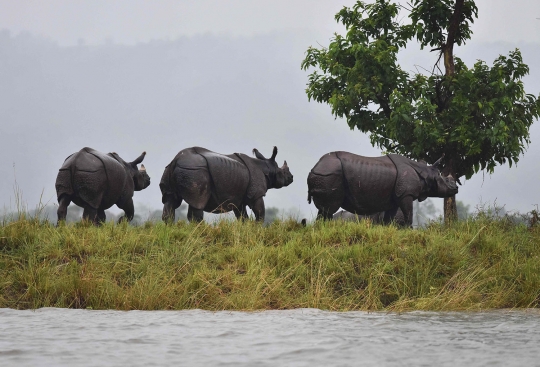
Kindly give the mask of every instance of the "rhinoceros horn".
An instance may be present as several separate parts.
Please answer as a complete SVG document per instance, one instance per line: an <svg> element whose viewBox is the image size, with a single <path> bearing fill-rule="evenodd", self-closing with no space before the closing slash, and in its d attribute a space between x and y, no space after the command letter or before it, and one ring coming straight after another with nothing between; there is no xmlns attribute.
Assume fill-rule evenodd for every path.
<svg viewBox="0 0 540 367"><path fill-rule="evenodd" d="M436 168L437 168L440 163L444 157L445 156L444 152L441 157L441 158L438 159L432 166Z"/></svg>
<svg viewBox="0 0 540 367"><path fill-rule="evenodd" d="M142 163L141 166L140 171L146 171L145 167Z"/></svg>
<svg viewBox="0 0 540 367"><path fill-rule="evenodd" d="M262 160L266 160L266 159L255 147L252 152L253 152L253 153L256 157L257 158Z"/></svg>
<svg viewBox="0 0 540 367"><path fill-rule="evenodd" d="M137 159L130 163L133 165L135 165L135 166L143 161L146 154L145 150Z"/></svg>
<svg viewBox="0 0 540 367"><path fill-rule="evenodd" d="M270 159L271 161L275 161L275 158L278 152L278 150L276 146L274 146L271 158Z"/></svg>

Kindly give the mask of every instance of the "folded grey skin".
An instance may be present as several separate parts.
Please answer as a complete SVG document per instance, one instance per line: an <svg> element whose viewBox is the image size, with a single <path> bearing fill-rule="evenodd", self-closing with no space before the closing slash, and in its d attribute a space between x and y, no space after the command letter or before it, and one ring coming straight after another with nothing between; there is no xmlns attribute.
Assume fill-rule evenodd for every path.
<svg viewBox="0 0 540 367"><path fill-rule="evenodd" d="M447 197L455 195L458 191L455 180L451 176L442 177L438 168L441 159L430 166L422 162L417 162L402 156L393 154L380 157L365 157L347 152L338 151L325 154L313 168L308 176L308 202L313 201L318 210L317 219L332 219L334 214L341 208L349 212L360 215L373 215L384 212L383 223L390 223L396 216L399 209L403 212L403 226L412 226L413 200L423 201L428 197Z"/></svg>
<svg viewBox="0 0 540 367"><path fill-rule="evenodd" d="M136 166L142 162L146 154L145 152L132 162L126 162L116 153L105 154L90 148L86 147L68 157L64 162L58 173L55 185L59 204L58 215L58 222L66 219L68 205L72 202L79 206L84 208L83 217L97 224L106 220L104 211L114 205L125 211L125 215L122 219L132 220L134 215L133 200L134 191L141 191L150 185L150 179L143 164L140 169Z"/></svg>
<svg viewBox="0 0 540 367"><path fill-rule="evenodd" d="M271 158L267 159L257 149L252 150L256 158L240 153L226 154L216 153L202 147L191 147L180 151L165 169L160 184L162 194L163 212L163 220L167 222L174 221L174 210L185 200L188 204L188 220L200 221L203 219L203 212L218 213L233 211L237 218L247 218L247 206L252 209L257 220L263 221L265 213L264 202L263 198L268 190L273 188L277 189L290 185L293 181L293 177L286 162L279 168L276 162L277 149L275 146Z"/></svg>

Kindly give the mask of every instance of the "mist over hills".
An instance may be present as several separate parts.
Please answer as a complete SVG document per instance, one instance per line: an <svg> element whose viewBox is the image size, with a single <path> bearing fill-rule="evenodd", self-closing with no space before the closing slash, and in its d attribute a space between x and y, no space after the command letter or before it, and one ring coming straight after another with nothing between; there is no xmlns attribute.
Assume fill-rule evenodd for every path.
<svg viewBox="0 0 540 367"><path fill-rule="evenodd" d="M42 198L43 202L56 203L54 186L57 170L68 155L87 146L106 152L115 151L126 160L134 160L143 150L148 153L144 163L152 179L151 187L135 194L134 201L158 210L162 207L159 181L164 168L180 149L197 145L222 153L242 152L248 155L255 146L265 155L270 155L273 145L279 146L277 159L280 166L286 159L294 177L294 183L286 188L268 191L266 205L300 212L309 218L317 213L315 207L307 204L306 176L320 156L330 151L343 150L369 156L380 155L380 150L371 146L366 135L349 129L344 121L334 120L327 106L308 101L304 91L308 73L299 69L305 50L311 45L328 45L328 40L314 39L309 32L285 32L247 38L204 35L165 41L153 41L129 46L111 43L90 47L82 41L76 46L62 47L51 41L24 32L16 35L0 31L0 124L1 128L0 161L0 203L6 208L13 207L15 179L30 209ZM540 156L540 129L537 122L531 129L531 146L516 168L497 167L493 176L477 175L461 187L458 199L474 206L479 201L496 201L511 210L529 211L540 201L540 194L536 188L540 175L536 169L536 157ZM540 47L536 44L475 44L471 43L456 52L469 66L476 59L483 59L490 65L497 55L519 47L532 72L525 80L527 92L538 94L540 89ZM417 65L432 67L434 54L407 50L402 56L405 70L412 70Z"/></svg>

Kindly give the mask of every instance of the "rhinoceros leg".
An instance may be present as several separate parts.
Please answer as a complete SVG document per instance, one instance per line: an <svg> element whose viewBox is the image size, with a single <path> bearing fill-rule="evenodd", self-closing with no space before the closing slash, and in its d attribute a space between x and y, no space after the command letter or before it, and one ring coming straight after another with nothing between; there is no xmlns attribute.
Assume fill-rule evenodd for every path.
<svg viewBox="0 0 540 367"><path fill-rule="evenodd" d="M250 206L255 216L256 221L260 221L263 222L265 217L265 207L263 197L259 197L261 198L256 199Z"/></svg>
<svg viewBox="0 0 540 367"><path fill-rule="evenodd" d="M176 220L174 212L182 203L182 200L178 201L179 200L173 200L171 201L166 201L163 205L163 215L161 216L161 220L162 220L166 223L172 223Z"/></svg>
<svg viewBox="0 0 540 367"><path fill-rule="evenodd" d="M203 221L204 213L205 212L201 209L197 209L189 205L188 210L187 217L190 222L196 222L198 223Z"/></svg>
<svg viewBox="0 0 540 367"><path fill-rule="evenodd" d="M134 215L134 206L132 198L128 198L118 202L116 205L121 209L124 210L124 216L120 217L118 221L118 223L122 222L122 221L126 220L129 222L133 219Z"/></svg>
<svg viewBox="0 0 540 367"><path fill-rule="evenodd" d="M106 215L104 210L101 209L97 211L97 219L100 225L105 223L106 221Z"/></svg>
<svg viewBox="0 0 540 367"><path fill-rule="evenodd" d="M386 225L390 224L395 219L397 211L399 210L399 207L396 207L383 212L383 218L382 223Z"/></svg>
<svg viewBox="0 0 540 367"><path fill-rule="evenodd" d="M333 184L336 186L328 186L331 187L335 187L335 189L313 190L310 194L316 207L318 211L317 219L324 219L329 220L333 219L333 214L336 213L343 204L345 196L344 188Z"/></svg>
<svg viewBox="0 0 540 367"><path fill-rule="evenodd" d="M166 223L173 223L175 220L175 210L181 205L182 201L182 199L176 199L174 196L170 195L166 197L163 199L164 204L162 218L162 220Z"/></svg>
<svg viewBox="0 0 540 367"><path fill-rule="evenodd" d="M62 195L59 200L59 206L57 212L58 222L57 220L57 225L62 221L66 221L67 212L67 208L71 202L71 198L70 197L66 195Z"/></svg>
<svg viewBox="0 0 540 367"><path fill-rule="evenodd" d="M337 209L333 210L332 209L334 208L328 209L330 210L324 209L319 209L316 219L317 220L322 220L320 219L327 220L331 220L333 219L333 215L338 208L339 210L339 206Z"/></svg>
<svg viewBox="0 0 540 367"><path fill-rule="evenodd" d="M244 220L249 218L247 214L247 210L246 205L242 205L239 207L235 207L234 206L233 211L237 219L240 219Z"/></svg>
<svg viewBox="0 0 540 367"><path fill-rule="evenodd" d="M413 217L413 201L414 201L413 197L408 195L402 198L399 203L399 207L403 213L405 227L412 227Z"/></svg>
<svg viewBox="0 0 540 367"><path fill-rule="evenodd" d="M83 220L92 222L95 225L97 225L98 214L97 213L97 209L93 208L89 206L85 206L84 209L82 219L83 217Z"/></svg>

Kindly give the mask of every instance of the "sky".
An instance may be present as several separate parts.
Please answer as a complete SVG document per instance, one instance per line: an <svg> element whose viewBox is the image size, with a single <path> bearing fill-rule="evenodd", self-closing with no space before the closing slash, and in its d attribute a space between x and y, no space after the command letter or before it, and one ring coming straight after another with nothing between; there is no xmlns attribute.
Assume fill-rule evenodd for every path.
<svg viewBox="0 0 540 367"><path fill-rule="evenodd" d="M58 168L67 156L87 145L103 151L116 151L127 160L133 160L145 149L148 153L145 163L153 183L147 190L135 194L135 202L154 208L162 206L158 185L163 169L179 150L196 144L221 153L243 152L248 154L255 147L268 156L274 144L279 147L278 161L286 160L296 180L289 188L268 191L266 205L300 212L302 216L313 217L317 209L307 204L306 178L310 169L325 152L343 150L369 156L380 155L380 150L371 146L366 135L348 129L344 121L334 119L327 106L308 101L304 91L309 73L299 68L308 46L327 45L334 32L342 32L343 28L334 21L334 14L344 6L351 6L355 1L283 0L113 1L51 1L0 0L0 145L0 206L13 208L16 197L14 189L15 181L30 209L40 201L55 204L54 182ZM497 55L519 47L532 72L525 80L526 92L540 94L540 13L540 2L524 1L478 0L479 17L473 26L473 40L455 51L469 64L481 58L490 64ZM516 168L497 167L493 175L478 174L460 188L458 199L473 207L482 202L504 204L510 210L528 211L540 202L540 194L529 188L536 187L540 174L534 170L540 151L540 129L537 122L531 129L532 144ZM434 54L408 49L401 57L405 70L432 66Z"/></svg>
<svg viewBox="0 0 540 367"><path fill-rule="evenodd" d="M73 45L82 40L92 45L109 41L125 44L134 44L155 39L174 39L178 37L209 33L214 35L251 36L278 31L289 31L308 30L323 37L340 28L332 16L344 6L352 6L356 1L346 0L337 1L319 0L161 0L154 1L140 0L0 0L0 25L15 32L28 31L53 39L63 45ZM479 9L479 18L473 28L475 40L481 42L493 41L516 42L540 42L540 7L540 2L528 0L483 0L475 2Z"/></svg>

